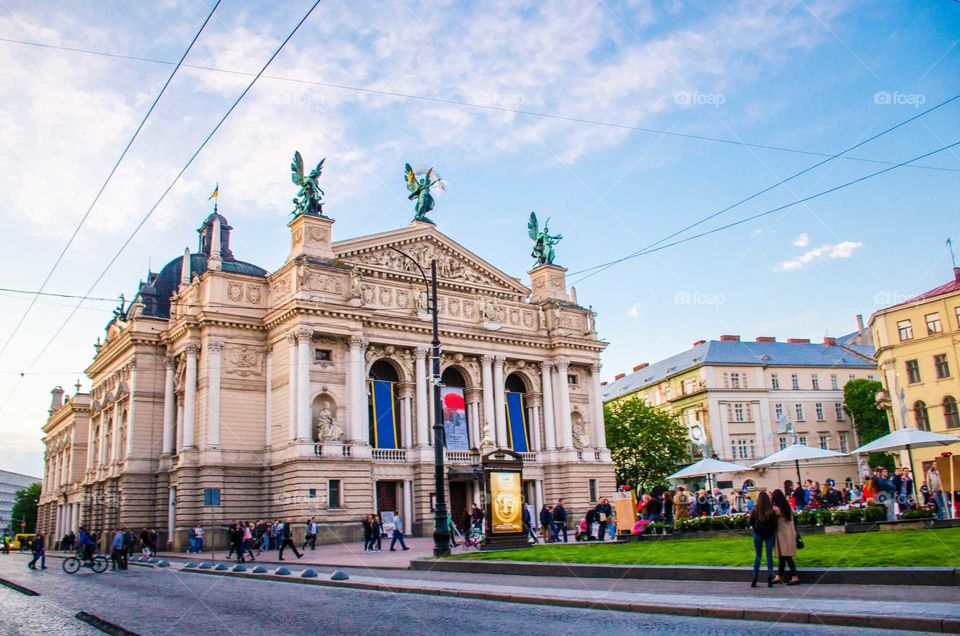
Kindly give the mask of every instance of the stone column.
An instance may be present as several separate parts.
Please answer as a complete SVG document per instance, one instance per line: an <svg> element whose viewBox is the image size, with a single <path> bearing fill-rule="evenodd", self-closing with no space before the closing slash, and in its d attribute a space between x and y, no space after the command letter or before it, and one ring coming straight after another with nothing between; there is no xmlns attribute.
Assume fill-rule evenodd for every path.
<svg viewBox="0 0 960 636"><path fill-rule="evenodd" d="M264 348L265 358L265 436L265 448L271 447L272 429L272 417L273 397L272 393L273 373L272 344Z"/></svg>
<svg viewBox="0 0 960 636"><path fill-rule="evenodd" d="M494 413L496 432L496 439L498 448L506 448L508 441L506 415L506 402L504 380L504 357L498 355L494 357L493 372L494 396Z"/></svg>
<svg viewBox="0 0 960 636"><path fill-rule="evenodd" d="M298 402L297 398L298 372L298 352L296 335L291 333L286 336L289 346L288 385L289 408L288 411L288 439L291 440L295 439L297 430L297 418Z"/></svg>
<svg viewBox="0 0 960 636"><path fill-rule="evenodd" d="M404 532L409 535L412 534L413 524L413 480L405 480L403 486L403 510Z"/></svg>
<svg viewBox="0 0 960 636"><path fill-rule="evenodd" d="M113 420L111 436L111 441L110 458L112 463L119 461L120 457L120 432L122 425L121 417L122 415L122 411L119 407L115 405L113 411Z"/></svg>
<svg viewBox="0 0 960 636"><path fill-rule="evenodd" d="M544 503L543 490L543 481L539 479L534 481L535 487L535 504L536 510L534 517L537 521L538 526L539 524L539 512L542 507Z"/></svg>
<svg viewBox="0 0 960 636"><path fill-rule="evenodd" d="M311 425L311 409L310 372L312 364L312 358L310 350L313 333L311 329L304 328L297 331L298 355L298 382L297 395L298 399L297 440L312 442Z"/></svg>
<svg viewBox="0 0 960 636"><path fill-rule="evenodd" d="M182 396L177 400L176 415L176 451L178 454L183 447L183 419L184 408Z"/></svg>
<svg viewBox="0 0 960 636"><path fill-rule="evenodd" d="M356 443L368 443L368 435L367 418L365 358L364 353L367 344L362 336L355 335L349 337L350 349L350 376L351 409L350 418L351 422L349 439Z"/></svg>
<svg viewBox="0 0 960 636"><path fill-rule="evenodd" d="M559 446L564 449L573 449L570 396L567 378L569 363L566 359L558 359L555 364L555 387L558 400L559 413L555 414L559 424L557 441Z"/></svg>
<svg viewBox="0 0 960 636"><path fill-rule="evenodd" d="M176 414L175 376L174 375L175 369L174 358L168 357L165 361L165 379L163 417L162 440L162 454L167 456L174 454L175 446L174 427Z"/></svg>
<svg viewBox="0 0 960 636"><path fill-rule="evenodd" d="M186 366L184 396L183 429L183 448L188 449L196 448L195 434L196 412L197 364L198 344L188 343L185 348L186 354Z"/></svg>
<svg viewBox="0 0 960 636"><path fill-rule="evenodd" d="M529 423L531 431L532 450L537 451L542 450L541 434L540 429L540 406L539 399L535 397L531 401L531 405L529 409L530 414L529 419Z"/></svg>
<svg viewBox="0 0 960 636"><path fill-rule="evenodd" d="M483 439L483 428L489 427L494 438L496 438L497 434L495 426L495 391L492 372L493 357L488 355L481 356L481 373L483 400L483 414L480 429L480 438Z"/></svg>
<svg viewBox="0 0 960 636"><path fill-rule="evenodd" d="M546 361L541 363L542 399L544 427L544 441L546 450L555 450L557 447L557 427L553 409L554 401L552 387L552 374L553 362Z"/></svg>
<svg viewBox="0 0 960 636"><path fill-rule="evenodd" d="M415 380L416 414L417 446L424 447L428 446L429 438L429 395L427 385L426 359L429 351L426 347L416 347L415 352Z"/></svg>
<svg viewBox="0 0 960 636"><path fill-rule="evenodd" d="M401 399L402 448L413 448L413 431L412 396L405 392L405 394Z"/></svg>
<svg viewBox="0 0 960 636"><path fill-rule="evenodd" d="M207 432L206 445L210 447L218 447L220 443L220 411L222 352L223 341L210 340L207 345L207 420Z"/></svg>
<svg viewBox="0 0 960 636"><path fill-rule="evenodd" d="M601 365L595 364L590 367L592 384L590 393L592 416L594 423L594 437L596 449L601 452L606 449L605 424L604 421L602 391L600 383L600 375Z"/></svg>
<svg viewBox="0 0 960 636"><path fill-rule="evenodd" d="M480 392L475 388L465 390L466 411L467 415L470 441L470 446L479 448L479 444L481 435L478 415L479 411Z"/></svg>
<svg viewBox="0 0 960 636"><path fill-rule="evenodd" d="M137 384L137 373L136 358L132 358L130 364L130 383L129 387L130 391L129 402L129 406L127 411L126 444L125 448L121 449L122 453L122 457L117 458L122 459L132 455L134 448L134 435L135 413L136 402L135 395Z"/></svg>
<svg viewBox="0 0 960 636"><path fill-rule="evenodd" d="M101 418L102 423L101 423L98 448L98 456L97 460L98 466L106 464L107 451L106 436L108 425L112 430L114 419L114 408L111 406L110 415L104 422L104 417Z"/></svg>

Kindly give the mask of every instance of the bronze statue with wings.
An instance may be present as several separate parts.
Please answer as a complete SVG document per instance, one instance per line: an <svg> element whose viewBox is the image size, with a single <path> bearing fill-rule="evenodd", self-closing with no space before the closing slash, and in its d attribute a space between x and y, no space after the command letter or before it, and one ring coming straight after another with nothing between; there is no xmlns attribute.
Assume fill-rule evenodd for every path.
<svg viewBox="0 0 960 636"><path fill-rule="evenodd" d="M542 231L540 230L537 218L535 212L531 212L528 222L528 230L530 238L535 242L531 256L537 260L537 265L552 264L555 256L554 245L558 244L563 237L559 234L555 235L550 235L548 226L549 222L549 217L545 223Z"/></svg>
<svg viewBox="0 0 960 636"><path fill-rule="evenodd" d="M434 198L430 193L430 188L435 187L440 191L444 191L445 185L440 176L431 168L424 170L419 168L415 170L408 162L405 166L405 177L407 184L407 188L410 194L407 199L416 200L414 221L422 221L431 222L426 216L435 206Z"/></svg>
<svg viewBox="0 0 960 636"><path fill-rule="evenodd" d="M294 157L291 166L291 179L294 184L300 187L296 197L292 200L295 206L294 210L291 212L295 217L304 214L318 216L323 216L321 197L325 194L319 187L318 182L326 158L322 159L309 174L304 174L304 165L302 157L299 151L295 151Z"/></svg>

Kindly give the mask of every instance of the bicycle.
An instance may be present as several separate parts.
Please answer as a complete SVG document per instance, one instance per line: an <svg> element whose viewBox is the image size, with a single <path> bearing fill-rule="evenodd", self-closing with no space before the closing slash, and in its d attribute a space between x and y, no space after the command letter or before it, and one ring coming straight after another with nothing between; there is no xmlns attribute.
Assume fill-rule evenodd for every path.
<svg viewBox="0 0 960 636"><path fill-rule="evenodd" d="M94 572L99 574L105 571L109 565L108 559L103 555L97 554L88 559L84 556L82 551L77 551L75 555L64 559L62 565L62 569L69 574L73 574L79 571L81 567L88 567Z"/></svg>
<svg viewBox="0 0 960 636"><path fill-rule="evenodd" d="M484 539L484 534L480 528L473 527L470 532L469 536L463 541L463 549L467 550L471 548L479 549Z"/></svg>

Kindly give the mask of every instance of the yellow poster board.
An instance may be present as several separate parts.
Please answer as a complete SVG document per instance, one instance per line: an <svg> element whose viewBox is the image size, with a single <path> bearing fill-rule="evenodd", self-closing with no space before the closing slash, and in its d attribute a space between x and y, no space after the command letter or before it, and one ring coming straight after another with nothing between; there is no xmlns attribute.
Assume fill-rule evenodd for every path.
<svg viewBox="0 0 960 636"><path fill-rule="evenodd" d="M521 476L520 472L492 471L490 475L490 487L492 518L491 532L496 533L516 533L523 532L522 513Z"/></svg>
<svg viewBox="0 0 960 636"><path fill-rule="evenodd" d="M632 491L627 492L619 492L614 497L614 502L616 514L617 530L617 535L626 532L631 533L636 522L636 505L635 498Z"/></svg>

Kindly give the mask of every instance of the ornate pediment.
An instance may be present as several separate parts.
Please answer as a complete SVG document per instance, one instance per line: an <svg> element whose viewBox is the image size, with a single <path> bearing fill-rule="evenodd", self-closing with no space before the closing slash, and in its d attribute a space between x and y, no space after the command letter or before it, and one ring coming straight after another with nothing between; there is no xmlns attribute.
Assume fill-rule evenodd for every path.
<svg viewBox="0 0 960 636"><path fill-rule="evenodd" d="M334 247L339 259L357 265L361 269L379 273L386 272L397 273L420 279L420 272L415 264L391 248L396 248L415 260L428 272L431 261L436 259L439 282L526 297L530 290L521 283L485 261L437 230L435 226L416 223L405 229L335 243Z"/></svg>

